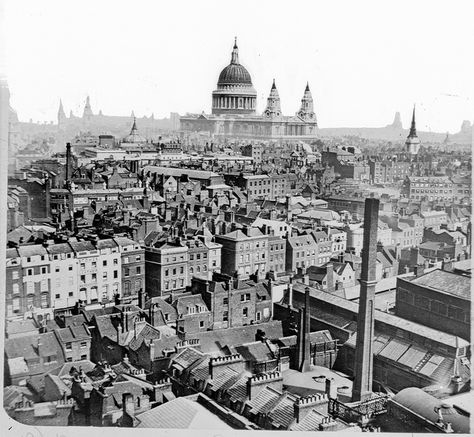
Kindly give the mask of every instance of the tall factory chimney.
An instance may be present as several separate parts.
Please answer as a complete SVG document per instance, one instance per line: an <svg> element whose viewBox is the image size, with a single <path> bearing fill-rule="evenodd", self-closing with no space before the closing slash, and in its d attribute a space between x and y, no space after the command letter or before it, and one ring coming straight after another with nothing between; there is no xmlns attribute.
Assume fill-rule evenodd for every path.
<svg viewBox="0 0 474 437"><path fill-rule="evenodd" d="M363 401L369 397L372 391L373 373L373 348L374 326L374 308L376 276L377 237L379 206L379 200L374 198L365 199L364 230L362 256L362 264L360 282L360 290L359 309L357 323L357 337L355 354L354 379L352 395L352 402Z"/></svg>
<svg viewBox="0 0 474 437"><path fill-rule="evenodd" d="M304 310L300 310L299 324L298 335L298 367L301 372L306 372L310 370L311 366L310 323L311 319L310 308L310 291L309 287L305 287L305 305Z"/></svg>
<svg viewBox="0 0 474 437"><path fill-rule="evenodd" d="M66 188L69 188L70 184L71 173L71 144L68 142L66 145L66 173L65 178Z"/></svg>

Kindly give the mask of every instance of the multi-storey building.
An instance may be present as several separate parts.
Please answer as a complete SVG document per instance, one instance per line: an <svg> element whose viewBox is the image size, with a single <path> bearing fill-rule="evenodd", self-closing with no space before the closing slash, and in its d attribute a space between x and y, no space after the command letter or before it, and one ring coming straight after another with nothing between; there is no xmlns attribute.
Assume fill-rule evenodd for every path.
<svg viewBox="0 0 474 437"><path fill-rule="evenodd" d="M121 273L121 298L126 302L137 299L139 290L145 289L145 250L136 242L128 238L122 237L117 237L113 239L115 240L119 247L121 264L121 271L119 269L119 278ZM117 257L113 256L113 262L115 262Z"/></svg>
<svg viewBox="0 0 474 437"><path fill-rule="evenodd" d="M286 253L286 270L296 272L298 268L306 268L311 266L320 265L328 262L332 255L332 243L327 234L322 231L313 232L315 231L301 235L287 236Z"/></svg>
<svg viewBox="0 0 474 437"><path fill-rule="evenodd" d="M48 312L51 305L50 283L51 267L46 249L41 245L31 245L29 246L21 246L17 249L21 258L21 263L23 271L23 287L26 300L24 308L28 311L32 311L34 308L44 310Z"/></svg>
<svg viewBox="0 0 474 437"><path fill-rule="evenodd" d="M10 317L15 315L24 313L26 310L26 301L25 290L23 280L23 270L21 266L21 257L17 248L6 249L6 277L5 292L6 317Z"/></svg>
<svg viewBox="0 0 474 437"><path fill-rule="evenodd" d="M381 161L377 160L369 160L370 175L371 181L376 184L379 183L383 184L386 183L392 183L401 180L410 175L411 166L410 162L400 161L385 160Z"/></svg>
<svg viewBox="0 0 474 437"><path fill-rule="evenodd" d="M98 272L97 268L98 260L98 249L89 241L71 241L69 242L76 255L77 261L79 265L78 271L79 275L79 300L86 304L99 303L98 283L97 276Z"/></svg>
<svg viewBox="0 0 474 437"><path fill-rule="evenodd" d="M457 203L466 202L470 203L472 196L472 181L470 176L459 177L454 175L451 179L453 183L454 199Z"/></svg>
<svg viewBox="0 0 474 437"><path fill-rule="evenodd" d="M17 249L9 249L7 255L7 312L8 316L22 315L26 312L34 310L38 313L44 312L57 314L70 312L79 302L84 305L93 304L112 304L116 296L129 301L138 297L138 291L144 287L145 267L144 250L135 242L127 238L117 237L91 241L72 239L62 243L46 242L42 245L29 245L21 246Z"/></svg>
<svg viewBox="0 0 474 437"><path fill-rule="evenodd" d="M276 274L283 273L286 268L286 246L287 240L279 236L270 235L268 238L268 271L272 271Z"/></svg>
<svg viewBox="0 0 474 437"><path fill-rule="evenodd" d="M62 309L66 310L74 307L79 298L79 282L78 263L74 251L69 243L60 243L56 244L48 244L47 250L51 267L51 307L55 309Z"/></svg>
<svg viewBox="0 0 474 437"><path fill-rule="evenodd" d="M405 180L405 194L412 200L421 200L451 202L454 200L455 193L454 192L454 183L446 176L434 176L426 177L408 176Z"/></svg>
<svg viewBox="0 0 474 437"><path fill-rule="evenodd" d="M222 245L213 242L208 238L202 236L200 237L187 240L185 244L189 248L188 253L188 268L189 272L187 285L190 285L193 276L204 278L211 279L213 272L220 272L221 264L221 253Z"/></svg>
<svg viewBox="0 0 474 437"><path fill-rule="evenodd" d="M197 278L193 278L192 285L193 293L201 295L204 301L212 313L212 329L221 329L251 324L269 322L272 318L272 301L270 285L267 281L257 283L249 281L232 278L227 275L214 275L214 279L210 281Z"/></svg>
<svg viewBox="0 0 474 437"><path fill-rule="evenodd" d="M188 281L188 247L180 241L160 241L145 246L145 281L147 294L151 296L157 296L166 295L175 291L184 290Z"/></svg>
<svg viewBox="0 0 474 437"><path fill-rule="evenodd" d="M447 224L447 213L444 211L438 211L432 210L434 211L422 211L420 214L421 218L423 218L424 222L424 228L432 228L439 229L442 224Z"/></svg>
<svg viewBox="0 0 474 437"><path fill-rule="evenodd" d="M258 164L262 162L263 146L264 145L258 144L249 144L242 147L241 150L243 156L248 156L253 158L254 163Z"/></svg>
<svg viewBox="0 0 474 437"><path fill-rule="evenodd" d="M260 277L264 277L267 271L268 251L268 235L263 234L258 228L245 226L241 229L238 229L224 235L216 235L216 243L222 244L222 260L221 269L223 273L233 276L237 274L244 278L256 273Z"/></svg>
<svg viewBox="0 0 474 437"><path fill-rule="evenodd" d="M333 228L328 228L327 232L332 245L331 251L333 256L336 256L345 252L347 244L347 235L345 231L341 229Z"/></svg>
<svg viewBox="0 0 474 437"><path fill-rule="evenodd" d="M317 231L312 233L316 242L318 250L318 261L317 265L321 265L328 262L332 256L332 251L333 243L327 233L323 231Z"/></svg>
<svg viewBox="0 0 474 437"><path fill-rule="evenodd" d="M391 245L399 246L400 248L413 247L418 245L421 243L423 236L423 219L416 215L400 217L380 215L380 221L386 223L391 230Z"/></svg>
<svg viewBox="0 0 474 437"><path fill-rule="evenodd" d="M471 281L468 277L441 270L434 270L416 278L410 281L401 278L397 279L396 310L398 316L435 329L442 326L444 331L454 335L458 335L466 340L470 340L471 302Z"/></svg>
<svg viewBox="0 0 474 437"><path fill-rule="evenodd" d="M235 184L237 186L241 189L247 191L249 199L256 199L261 198L273 200L279 197L283 197L289 193L289 182L287 174L250 174L238 175L238 176L229 174L225 176L227 183Z"/></svg>

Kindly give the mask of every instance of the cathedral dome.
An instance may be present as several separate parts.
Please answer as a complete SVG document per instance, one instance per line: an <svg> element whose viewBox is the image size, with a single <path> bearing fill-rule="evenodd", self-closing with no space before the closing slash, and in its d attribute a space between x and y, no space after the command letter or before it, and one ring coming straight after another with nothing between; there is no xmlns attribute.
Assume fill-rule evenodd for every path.
<svg viewBox="0 0 474 437"><path fill-rule="evenodd" d="M223 114L238 114L242 115L255 114L257 93L252 85L251 77L246 68L239 63L239 55L236 40L232 52L230 64L221 71L217 84L217 88L212 94L212 113L216 115Z"/></svg>
<svg viewBox="0 0 474 437"><path fill-rule="evenodd" d="M217 86L228 85L243 84L248 85L252 85L251 78L250 74L245 67L240 64L235 64L231 63L221 71L219 77Z"/></svg>
<svg viewBox="0 0 474 437"><path fill-rule="evenodd" d="M218 87L228 85L252 85L251 77L249 73L245 67L239 63L238 51L237 42L235 41L232 53L231 59L231 63L221 71L218 81Z"/></svg>

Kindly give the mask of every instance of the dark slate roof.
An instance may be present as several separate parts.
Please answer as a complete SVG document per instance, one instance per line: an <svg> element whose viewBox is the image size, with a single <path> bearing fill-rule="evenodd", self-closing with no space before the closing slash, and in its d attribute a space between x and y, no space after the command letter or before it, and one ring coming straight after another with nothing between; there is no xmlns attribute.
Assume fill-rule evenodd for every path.
<svg viewBox="0 0 474 437"><path fill-rule="evenodd" d="M276 339L282 337L282 328L281 321L274 321L266 323L244 326L219 330L209 331L199 333L189 334L189 339L200 339L201 351L205 353L220 353L223 347L227 345L241 345L255 340L255 335L258 329L260 329L264 331L268 339Z"/></svg>
<svg viewBox="0 0 474 437"><path fill-rule="evenodd" d="M56 330L55 331L58 337L63 343L67 342L71 342L90 339L91 337L88 331L84 325L77 326L70 326L65 328L61 328Z"/></svg>
<svg viewBox="0 0 474 437"><path fill-rule="evenodd" d="M421 286L425 286L436 290L442 293L453 295L462 299L471 300L471 278L442 270L434 270L412 280L411 283Z"/></svg>
<svg viewBox="0 0 474 437"><path fill-rule="evenodd" d="M46 249L49 254L55 254L68 253L72 253L73 251L71 247L68 243L56 243L58 244L53 244L48 246Z"/></svg>

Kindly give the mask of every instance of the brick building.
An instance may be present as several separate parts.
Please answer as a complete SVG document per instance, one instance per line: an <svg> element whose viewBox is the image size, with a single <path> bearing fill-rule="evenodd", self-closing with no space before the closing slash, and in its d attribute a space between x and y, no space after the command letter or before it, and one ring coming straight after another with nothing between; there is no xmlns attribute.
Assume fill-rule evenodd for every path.
<svg viewBox="0 0 474 437"><path fill-rule="evenodd" d="M213 329L220 329L259 323L264 323L272 320L272 309L271 286L269 281L254 283L256 282L249 280L237 280L227 275L214 275L214 280L208 281L196 278L193 279L192 286L193 293L201 295L204 301L212 313Z"/></svg>
<svg viewBox="0 0 474 437"><path fill-rule="evenodd" d="M245 226L241 229L237 229L224 235L215 235L216 242L222 245L222 260L221 271L226 274L233 276L237 273L242 278L247 278L252 274L256 273L259 277L263 278L268 270L268 235L263 234L258 228Z"/></svg>
<svg viewBox="0 0 474 437"><path fill-rule="evenodd" d="M174 291L184 290L188 281L188 254L189 248L180 241L160 241L151 245L145 245L145 259L146 267L145 271L146 283L146 291L149 296L156 296L167 295Z"/></svg>
<svg viewBox="0 0 474 437"><path fill-rule="evenodd" d="M467 340L470 338L471 304L470 288L472 280L468 277L441 270L434 270L416 278L410 281L401 278L397 278L396 307L396 314L401 317L436 329L442 325L444 331L461 337Z"/></svg>
<svg viewBox="0 0 474 437"><path fill-rule="evenodd" d="M135 301L138 297L138 292L145 288L145 250L139 244L134 241L124 237L115 237L115 241L119 247L120 252L121 270L118 275L121 276L121 298L126 302ZM111 262L115 264L115 256ZM113 273L115 276L115 269L113 269ZM114 289L112 293L116 293ZM110 290L107 291L110 295ZM103 291L106 293L107 289Z"/></svg>

